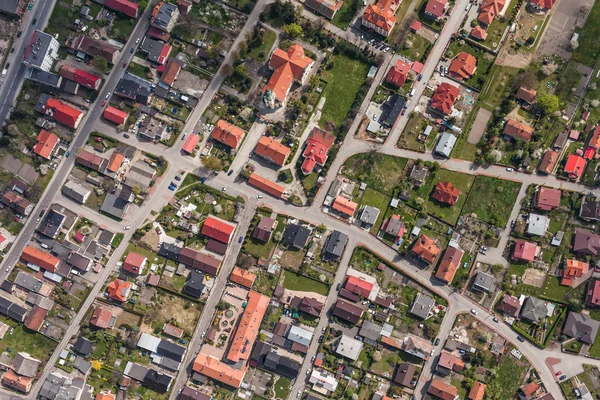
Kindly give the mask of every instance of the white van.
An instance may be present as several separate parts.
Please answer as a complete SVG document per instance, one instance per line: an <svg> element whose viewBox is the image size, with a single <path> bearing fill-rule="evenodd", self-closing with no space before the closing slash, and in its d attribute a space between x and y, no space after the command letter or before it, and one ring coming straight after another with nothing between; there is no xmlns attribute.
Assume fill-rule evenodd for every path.
<svg viewBox="0 0 600 400"><path fill-rule="evenodd" d="M413 88L409 94L410 97L414 96L415 92L415 88L414 90Z"/></svg>

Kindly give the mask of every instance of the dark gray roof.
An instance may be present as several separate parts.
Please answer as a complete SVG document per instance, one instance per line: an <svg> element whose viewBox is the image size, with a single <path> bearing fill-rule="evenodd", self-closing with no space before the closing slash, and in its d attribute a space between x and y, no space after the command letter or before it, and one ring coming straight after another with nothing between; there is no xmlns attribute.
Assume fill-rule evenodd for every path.
<svg viewBox="0 0 600 400"><path fill-rule="evenodd" d="M157 353L162 356L181 362L185 353L186 348L178 345L172 342L163 339L159 342Z"/></svg>
<svg viewBox="0 0 600 400"><path fill-rule="evenodd" d="M147 58L151 61L158 63L161 55L162 50L165 44L164 42L146 36L143 40L140 46L140 51L147 54Z"/></svg>
<svg viewBox="0 0 600 400"><path fill-rule="evenodd" d="M593 344L600 326L600 322L593 319L588 315L573 312L569 312L563 330L564 334L570 337L575 338L589 345Z"/></svg>
<svg viewBox="0 0 600 400"><path fill-rule="evenodd" d="M26 73L26 78L32 81L48 86L55 88L59 87L62 80L62 77L59 75L44 71L40 69L34 68L29 68Z"/></svg>
<svg viewBox="0 0 600 400"><path fill-rule="evenodd" d="M25 289L33 292L38 293L42 286L43 282L33 276L22 271L19 271L15 279L14 283L19 286Z"/></svg>
<svg viewBox="0 0 600 400"><path fill-rule="evenodd" d="M432 308L435 304L435 300L429 296L418 293L414 301L409 310L409 313L418 317L424 320L428 315Z"/></svg>
<svg viewBox="0 0 600 400"><path fill-rule="evenodd" d="M154 18L152 22L153 24L166 29L170 22L173 17L174 19L174 14L178 14L178 9L176 5L167 2L163 2Z"/></svg>
<svg viewBox="0 0 600 400"><path fill-rule="evenodd" d="M122 219L129 205L127 201L120 199L117 194L111 193L107 193L103 203L100 210L105 213L113 216L117 218Z"/></svg>
<svg viewBox="0 0 600 400"><path fill-rule="evenodd" d="M27 46L23 60L25 64L38 68L42 66L46 55L54 38L50 35L44 32L37 30L35 30L31 38L25 41Z"/></svg>
<svg viewBox="0 0 600 400"><path fill-rule="evenodd" d="M496 279L491 275L481 271L475 275L473 282L473 288L479 290L483 291L490 292L494 291L496 284Z"/></svg>
<svg viewBox="0 0 600 400"><path fill-rule="evenodd" d="M11 294L14 289L14 284L11 282L7 280L4 280L0 285L0 289L1 289Z"/></svg>
<svg viewBox="0 0 600 400"><path fill-rule="evenodd" d="M12 303L8 309L8 311L6 315L16 320L16 321L23 322L28 312L29 311L25 308L15 303Z"/></svg>
<svg viewBox="0 0 600 400"><path fill-rule="evenodd" d="M284 233L284 242L289 245L298 249L303 248L307 244L310 233L310 230L302 226L295 224L289 224Z"/></svg>
<svg viewBox="0 0 600 400"><path fill-rule="evenodd" d="M162 242L162 243L157 253L161 256L171 260L177 260L181 251L182 248L173 244L165 242Z"/></svg>
<svg viewBox="0 0 600 400"><path fill-rule="evenodd" d="M151 93L151 83L132 74L125 72L122 79L119 82L114 93L121 96L135 101L142 104L147 104Z"/></svg>
<svg viewBox="0 0 600 400"><path fill-rule="evenodd" d="M340 258L348 241L348 236L340 231L334 231L329 237L324 250L324 260L332 259L330 260L336 260Z"/></svg>
<svg viewBox="0 0 600 400"><path fill-rule="evenodd" d="M196 270L192 270L188 276L186 283L183 289L183 293L199 299L205 286L204 283L205 275L200 272Z"/></svg>
<svg viewBox="0 0 600 400"><path fill-rule="evenodd" d="M180 395L180 400L210 400L211 398L210 396L196 390L188 386L185 386L182 391Z"/></svg>
<svg viewBox="0 0 600 400"><path fill-rule="evenodd" d="M538 321L547 315L547 307L546 302L538 298L530 296L525 300L523 305L521 309L521 317L530 321L534 322Z"/></svg>
<svg viewBox="0 0 600 400"><path fill-rule="evenodd" d="M73 366L77 369L83 374L87 374L91 368L91 363L89 362L84 358L80 356L76 356Z"/></svg>
<svg viewBox="0 0 600 400"><path fill-rule="evenodd" d="M0 1L0 13L4 13L12 15L16 15L19 13L17 12L22 12L22 9L20 9L20 5L21 1L19 0L2 0L4 1Z"/></svg>
<svg viewBox="0 0 600 400"><path fill-rule="evenodd" d="M151 389L160 393L165 393L169 388L172 382L173 378L168 375L158 372L152 369L150 369L146 375L143 381L144 386L148 387Z"/></svg>
<svg viewBox="0 0 600 400"><path fill-rule="evenodd" d="M66 218L64 215L54 210L50 210L46 216L43 223L40 226L39 231L44 235L51 238L56 238L58 232L61 228L63 223Z"/></svg>
<svg viewBox="0 0 600 400"><path fill-rule="evenodd" d="M389 99L384 105L384 110L381 117L382 124L386 126L390 127L394 125L403 108L406 101L404 98L398 95L392 95Z"/></svg>
<svg viewBox="0 0 600 400"><path fill-rule="evenodd" d="M91 342L85 338L81 336L76 340L76 341L73 346L73 350L78 353L85 356L85 355L89 355L92 351L93 346Z"/></svg>
<svg viewBox="0 0 600 400"><path fill-rule="evenodd" d="M115 234L115 233L112 232L107 230L103 230L98 239L98 241L101 245L106 246L110 246L114 238Z"/></svg>
<svg viewBox="0 0 600 400"><path fill-rule="evenodd" d="M75 252L72 252L68 258L67 261L68 264L76 268L81 271L88 271L92 263L91 259L80 254Z"/></svg>

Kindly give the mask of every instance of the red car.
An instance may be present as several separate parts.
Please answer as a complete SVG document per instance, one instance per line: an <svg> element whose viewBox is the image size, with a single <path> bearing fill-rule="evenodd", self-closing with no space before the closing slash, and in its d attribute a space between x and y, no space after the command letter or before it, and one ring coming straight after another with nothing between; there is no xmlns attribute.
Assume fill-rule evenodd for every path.
<svg viewBox="0 0 600 400"><path fill-rule="evenodd" d="M101 104L102 107L105 106L106 102L106 100L104 100Z"/></svg>

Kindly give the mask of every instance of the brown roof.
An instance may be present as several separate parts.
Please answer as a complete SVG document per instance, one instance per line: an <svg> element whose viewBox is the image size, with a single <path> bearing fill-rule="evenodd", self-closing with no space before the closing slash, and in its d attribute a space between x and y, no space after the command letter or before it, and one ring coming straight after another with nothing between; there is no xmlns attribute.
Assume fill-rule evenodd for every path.
<svg viewBox="0 0 600 400"><path fill-rule="evenodd" d="M524 87L520 87L516 95L516 98L530 104L534 101L537 94L537 92L536 91L532 89L528 89Z"/></svg>
<svg viewBox="0 0 600 400"><path fill-rule="evenodd" d="M547 174L551 174L558 160L559 154L552 150L547 150L542 159L538 167L539 171Z"/></svg>
<svg viewBox="0 0 600 400"><path fill-rule="evenodd" d="M458 389L451 385L445 383L438 378L433 378L428 389L427 393L428 393L440 399L445 400L454 400L458 395Z"/></svg>
<svg viewBox="0 0 600 400"><path fill-rule="evenodd" d="M110 311L97 306L94 310L90 320L91 324L99 328L105 329L109 326L112 315Z"/></svg>
<svg viewBox="0 0 600 400"><path fill-rule="evenodd" d="M435 275L437 278L449 284L453 279L457 269L459 268L464 253L461 249L452 247L448 247L445 252L439 265Z"/></svg>
<svg viewBox="0 0 600 400"><path fill-rule="evenodd" d="M172 86L180 71L182 67L182 61L179 60L171 56L168 61L161 76L160 80L166 84Z"/></svg>
<svg viewBox="0 0 600 400"><path fill-rule="evenodd" d="M423 234L415 241L411 251L422 260L432 264L439 254L440 250L437 246L435 240L430 238Z"/></svg>
<svg viewBox="0 0 600 400"><path fill-rule="evenodd" d="M260 220L253 231L252 236L254 238L265 243L269 241L275 225L277 221L273 219L262 215Z"/></svg>
<svg viewBox="0 0 600 400"><path fill-rule="evenodd" d="M483 400L485 392L487 385L477 381L475 381L474 384L469 393L468 399L471 400Z"/></svg>
<svg viewBox="0 0 600 400"><path fill-rule="evenodd" d="M362 315L363 311L360 307L355 304L342 300L338 299L336 303L334 308L333 315L355 324L359 321Z"/></svg>
<svg viewBox="0 0 600 400"><path fill-rule="evenodd" d="M2 384L13 389L24 393L28 393L31 388L32 382L33 382L33 378L26 377L17 375L11 368L4 373L2 380Z"/></svg>
<svg viewBox="0 0 600 400"><path fill-rule="evenodd" d="M223 120L219 120L216 125L211 134L212 138L232 148L237 149L241 142L244 136L245 132L240 128L228 122Z"/></svg>
<svg viewBox="0 0 600 400"><path fill-rule="evenodd" d="M497 310L502 312L510 316L517 316L520 308L520 304L518 298L507 294L505 294L497 306Z"/></svg>
<svg viewBox="0 0 600 400"><path fill-rule="evenodd" d="M506 124L503 133L508 136L526 142L530 141L533 133L533 128L529 126L519 122L513 119L509 119Z"/></svg>
<svg viewBox="0 0 600 400"><path fill-rule="evenodd" d="M406 363L402 363L397 366L393 380L400 385L407 387L412 387L413 385L411 383L414 377L416 369L413 364Z"/></svg>

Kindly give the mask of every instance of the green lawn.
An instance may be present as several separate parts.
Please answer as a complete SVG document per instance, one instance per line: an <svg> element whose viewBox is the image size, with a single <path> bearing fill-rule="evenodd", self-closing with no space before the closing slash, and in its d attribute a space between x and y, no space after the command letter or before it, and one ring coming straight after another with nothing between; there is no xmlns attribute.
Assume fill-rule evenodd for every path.
<svg viewBox="0 0 600 400"><path fill-rule="evenodd" d="M420 152L424 152L432 147L439 132L437 128L433 125L426 119L418 113L411 113L411 114L403 132L397 143L397 147ZM423 133L428 125L432 125L432 130L426 142L424 143L418 141L418 136Z"/></svg>
<svg viewBox="0 0 600 400"><path fill-rule="evenodd" d="M572 59L574 60L593 67L600 55L600 42L598 39L600 36L600 2L595 2L590 12L583 28L577 28L575 32L579 33L579 47L574 51Z"/></svg>
<svg viewBox="0 0 600 400"><path fill-rule="evenodd" d="M404 177L404 169L408 160L403 158L385 155L370 152L370 153L357 154L347 159L342 168L342 174L353 180L360 182L366 182L369 187L384 193L391 195L394 189Z"/></svg>
<svg viewBox="0 0 600 400"><path fill-rule="evenodd" d="M30 331L25 329L23 324L20 324L9 318L2 316L0 321L15 329L12 335L7 332L4 337L0 342L0 351L4 352L10 349L12 351L8 353L12 358L17 353L23 351L42 361L47 361L57 344L57 343L39 333Z"/></svg>
<svg viewBox="0 0 600 400"><path fill-rule="evenodd" d="M577 70L578 62L573 61L569 61L557 77L558 82L554 93L559 99L561 103L568 102L574 98L574 93L570 90L577 87L582 75ZM543 88L540 92L548 91L546 85L540 85L540 89Z"/></svg>
<svg viewBox="0 0 600 400"><path fill-rule="evenodd" d="M485 31L489 34L484 42L483 40L483 44L495 50L499 47L493 47L494 42L498 45L510 21L510 17L514 8L519 4L520 4L520 0L512 0L507 9L504 15L506 16L502 22L499 18L495 18L490 26Z"/></svg>
<svg viewBox="0 0 600 400"><path fill-rule="evenodd" d="M275 394L275 398L282 399L287 399L288 396L291 388L292 387L290 379L280 376L279 377L275 383L274 388Z"/></svg>
<svg viewBox="0 0 600 400"><path fill-rule="evenodd" d="M264 36L261 45L252 49L248 53L248 58L255 59L259 61L265 61L270 52L271 49L278 35L273 31L271 29L265 28Z"/></svg>
<svg viewBox="0 0 600 400"><path fill-rule="evenodd" d="M134 75L135 75L144 79L147 79L147 73L149 72L149 68L145 66L138 64L134 62L130 62L127 71Z"/></svg>
<svg viewBox="0 0 600 400"><path fill-rule="evenodd" d="M328 82L322 94L327 99L323 107L320 121L320 125L324 125L328 121L334 122L336 128L340 126L350 111L355 98L366 77L370 66L360 61L351 59L343 55L339 54L332 57L335 66L330 70L323 73L323 79Z"/></svg>
<svg viewBox="0 0 600 400"><path fill-rule="evenodd" d="M400 46L399 53L415 61L424 62L429 50L433 45L429 40L420 35L410 32L406 35L408 35L408 39L413 45L409 48L405 48L405 46Z"/></svg>
<svg viewBox="0 0 600 400"><path fill-rule="evenodd" d="M300 291L307 292L313 292L321 294L327 296L329 291L329 287L322 283L306 277L299 275L285 269L284 274L284 281L283 286L287 289Z"/></svg>
<svg viewBox="0 0 600 400"><path fill-rule="evenodd" d="M483 87L489 75L491 67L493 63L493 57L491 57L489 53L469 44L465 40L453 40L450 44L446 53L446 57L454 59L460 52L465 52L474 56L477 60L477 67L474 75L465 81L464 82L469 85L479 89Z"/></svg>
<svg viewBox="0 0 600 400"><path fill-rule="evenodd" d="M259 258L270 259L271 253L275 245L272 239L266 243L257 240L250 235L250 237L246 241L244 245L244 250L253 256Z"/></svg>
<svg viewBox="0 0 600 400"><path fill-rule="evenodd" d="M518 389L523 383L526 373L530 366L524 357L519 361L509 355L509 354L513 346L509 346L501 360L501 362L498 367L496 376L488 386L489 389L493 389L500 392L499 399L508 399L513 398Z"/></svg>
<svg viewBox="0 0 600 400"><path fill-rule="evenodd" d="M137 20L132 18L121 16L117 16L113 21L111 28L111 36L115 39L120 41L125 42L130 38L136 25Z"/></svg>
<svg viewBox="0 0 600 400"><path fill-rule="evenodd" d="M347 28L358 11L361 5L359 0L345 0L341 8L337 12L331 22L335 25L341 28Z"/></svg>
<svg viewBox="0 0 600 400"><path fill-rule="evenodd" d="M371 188L367 188L364 192L363 196L360 200L360 207L367 205L377 208L381 211L380 212L376 222L371 229L371 233L376 235L380 228L387 208L391 200L391 197L386 195Z"/></svg>
<svg viewBox="0 0 600 400"><path fill-rule="evenodd" d="M501 227L506 226L520 189L521 183L504 180L496 178L479 175L475 179L470 193L463 208L463 214L475 213L483 220Z"/></svg>
<svg viewBox="0 0 600 400"><path fill-rule="evenodd" d="M472 185L475 178L471 175L441 169L436 172L435 178L431 182L431 190L425 200L425 208L427 212L448 223L451 225L455 225L461 213L461 210L465 203ZM452 207L439 203L431 198L435 185L438 181L446 181L452 183L452 185L459 189L460 193L457 203Z"/></svg>
<svg viewBox="0 0 600 400"><path fill-rule="evenodd" d="M129 252L133 252L142 255L148 259L148 265L152 264L156 264L161 265L167 260L156 253L152 251L142 247L138 246L134 243L130 243L125 252L122 259L124 259Z"/></svg>
<svg viewBox="0 0 600 400"><path fill-rule="evenodd" d="M515 75L518 73L519 69L515 68L497 65L493 65L490 71L488 82L484 86L477 101L488 106L483 108L485 108L491 111L500 104L504 97L506 91Z"/></svg>

